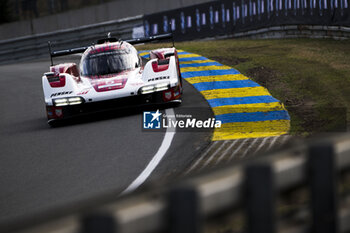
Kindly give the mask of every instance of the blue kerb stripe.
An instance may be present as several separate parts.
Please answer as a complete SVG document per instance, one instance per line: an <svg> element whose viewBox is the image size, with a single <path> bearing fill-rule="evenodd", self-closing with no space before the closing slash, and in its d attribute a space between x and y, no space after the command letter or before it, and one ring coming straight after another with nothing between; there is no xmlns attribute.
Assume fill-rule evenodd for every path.
<svg viewBox="0 0 350 233"><path fill-rule="evenodd" d="M232 113L219 115L215 116L216 120L220 120L223 124L225 123L246 122L264 121L279 120L290 120L290 118L287 112L288 111L283 110L281 111L260 112L242 113Z"/></svg>
<svg viewBox="0 0 350 233"><path fill-rule="evenodd" d="M257 96L241 97L221 98L207 100L211 107L216 107L221 106L232 105L247 104L262 103L266 103L279 102L278 100L269 95L264 95L266 96Z"/></svg>
<svg viewBox="0 0 350 233"><path fill-rule="evenodd" d="M150 52L152 50L140 50L142 51L138 51L138 53Z"/></svg>
<svg viewBox="0 0 350 233"><path fill-rule="evenodd" d="M141 50L143 51L138 51L139 54L147 52L150 52L150 50ZM146 58L149 58L149 54L147 54L140 57Z"/></svg>
<svg viewBox="0 0 350 233"><path fill-rule="evenodd" d="M179 61L182 62L190 61L201 60L210 60L208 58L204 57L187 57L185 58L179 58Z"/></svg>
<svg viewBox="0 0 350 233"><path fill-rule="evenodd" d="M258 84L250 80L236 80L232 81L220 81L208 82L196 83L192 85L199 91L211 90L218 89L236 88L251 87L255 87L259 86Z"/></svg>
<svg viewBox="0 0 350 233"><path fill-rule="evenodd" d="M138 53L143 53L148 52L148 53L152 50L140 50L142 51L138 51ZM178 54L193 54L188 52L187 52L183 51L185 52L178 52Z"/></svg>
<svg viewBox="0 0 350 233"><path fill-rule="evenodd" d="M213 76L220 75L239 74L239 73L237 70L233 69L228 69L226 70L214 70L196 71L186 72L182 72L182 77L184 78L188 78L200 76Z"/></svg>
<svg viewBox="0 0 350 233"><path fill-rule="evenodd" d="M190 54L192 53L184 52L178 52L179 56L181 54ZM149 58L150 56L151 55L147 54L140 57ZM146 50L144 51L139 51L139 53L150 52L150 50Z"/></svg>
<svg viewBox="0 0 350 233"><path fill-rule="evenodd" d="M205 63L200 63L184 64L180 64L180 68L191 67L195 67L210 66L223 66L223 65L217 62L207 62Z"/></svg>

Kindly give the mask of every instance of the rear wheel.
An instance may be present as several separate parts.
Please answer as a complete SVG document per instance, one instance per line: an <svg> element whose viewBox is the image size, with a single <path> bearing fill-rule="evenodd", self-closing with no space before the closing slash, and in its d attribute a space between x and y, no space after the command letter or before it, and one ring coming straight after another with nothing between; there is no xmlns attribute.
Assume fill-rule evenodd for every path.
<svg viewBox="0 0 350 233"><path fill-rule="evenodd" d="M173 100L168 104L172 107L177 107L181 105L182 101L181 97L180 99Z"/></svg>
<svg viewBox="0 0 350 233"><path fill-rule="evenodd" d="M58 124L57 120L51 119L47 121L48 125L53 128L57 126Z"/></svg>

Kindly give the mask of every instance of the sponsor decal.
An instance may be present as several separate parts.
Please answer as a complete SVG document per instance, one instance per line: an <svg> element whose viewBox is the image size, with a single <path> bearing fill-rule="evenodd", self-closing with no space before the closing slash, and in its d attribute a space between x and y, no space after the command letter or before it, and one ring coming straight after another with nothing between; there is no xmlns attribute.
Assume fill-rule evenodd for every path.
<svg viewBox="0 0 350 233"><path fill-rule="evenodd" d="M80 91L82 92L77 93L77 95L84 95L88 93L89 91L89 89L85 89L85 90Z"/></svg>
<svg viewBox="0 0 350 233"><path fill-rule="evenodd" d="M55 114L57 117L61 117L63 113L62 114L62 109L55 109Z"/></svg>
<svg viewBox="0 0 350 233"><path fill-rule="evenodd" d="M165 99L170 100L172 98L172 94L170 90L169 92L165 92L164 95Z"/></svg>

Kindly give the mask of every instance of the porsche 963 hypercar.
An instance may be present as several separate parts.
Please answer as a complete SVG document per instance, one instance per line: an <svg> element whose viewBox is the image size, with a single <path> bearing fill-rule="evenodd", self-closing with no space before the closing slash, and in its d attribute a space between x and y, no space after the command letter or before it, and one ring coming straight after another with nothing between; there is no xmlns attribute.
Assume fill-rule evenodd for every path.
<svg viewBox="0 0 350 233"><path fill-rule="evenodd" d="M175 47L169 48L163 48L150 51L150 61L143 62L136 49L132 44L143 43L150 41L170 38L172 34L166 34L152 37L136 39L122 41L115 38L107 38L99 40L95 45L58 51L51 51L51 45L49 44L51 60L50 72L45 73L42 78L42 83L45 99L48 122L50 124L58 120L69 118L76 115L134 105L171 103L172 102L181 103L182 87L182 82L177 51ZM52 57L74 54L76 53L83 53L81 57L79 67L74 63L65 63L53 65Z"/></svg>

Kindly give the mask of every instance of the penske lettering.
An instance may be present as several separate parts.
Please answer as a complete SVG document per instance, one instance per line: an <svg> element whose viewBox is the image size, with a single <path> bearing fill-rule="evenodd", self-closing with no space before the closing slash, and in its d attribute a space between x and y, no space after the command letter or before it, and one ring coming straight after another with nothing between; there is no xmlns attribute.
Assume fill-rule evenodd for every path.
<svg viewBox="0 0 350 233"><path fill-rule="evenodd" d="M65 92L60 92L51 94L50 98L51 97L59 96L62 95L66 95L71 94L74 92L72 91L67 91Z"/></svg>

